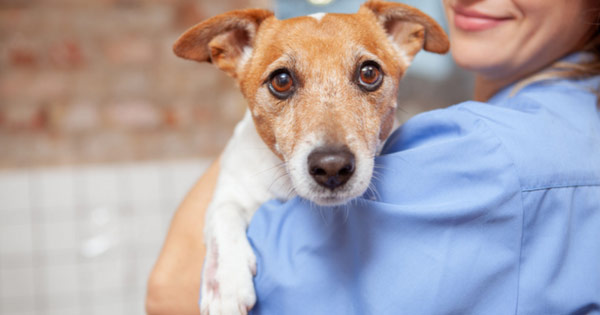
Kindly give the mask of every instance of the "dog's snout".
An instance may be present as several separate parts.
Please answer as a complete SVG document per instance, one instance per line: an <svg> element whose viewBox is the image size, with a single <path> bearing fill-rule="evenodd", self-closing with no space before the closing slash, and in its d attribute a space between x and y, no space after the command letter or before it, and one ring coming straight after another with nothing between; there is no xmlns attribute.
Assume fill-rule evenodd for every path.
<svg viewBox="0 0 600 315"><path fill-rule="evenodd" d="M340 149L324 148L316 149L308 155L308 169L310 174L318 184L331 190L343 185L350 179L354 172L355 168L355 158L348 148L345 147Z"/></svg>

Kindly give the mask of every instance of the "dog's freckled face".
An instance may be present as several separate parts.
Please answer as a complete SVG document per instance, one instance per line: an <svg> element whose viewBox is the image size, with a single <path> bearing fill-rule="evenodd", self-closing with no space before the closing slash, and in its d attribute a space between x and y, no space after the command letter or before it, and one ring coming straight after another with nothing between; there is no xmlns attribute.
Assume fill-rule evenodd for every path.
<svg viewBox="0 0 600 315"><path fill-rule="evenodd" d="M419 21L397 20L378 13L378 9L388 14L386 3L373 2L365 4L357 14L319 14L286 20L277 20L268 10L240 10L237 15L221 22L218 30L210 29L204 33L219 32L206 43L209 50L200 58L212 62L237 79L243 93L248 102L258 132L268 147L285 162L295 190L300 195L316 203L326 205L342 204L364 193L370 182L373 166L373 158L381 144L392 130L396 105L396 91L398 83L413 57L426 43L426 30L431 38L446 36L432 20ZM193 40L183 35L174 49L180 56L198 60L197 51L190 51L185 43ZM434 43L430 50L442 52L447 48L447 43ZM200 35L192 29L189 33L197 39Z"/></svg>
<svg viewBox="0 0 600 315"><path fill-rule="evenodd" d="M295 189L298 194L317 203L326 205L343 203L362 194L370 183L374 157L382 140L386 139L392 128L396 103L396 91L399 79L408 65L396 56L394 49L388 42L386 33L377 23L375 16L371 15L367 19L361 16L328 14L315 17L306 17L283 21L272 19L263 22L266 31L258 33L252 55L240 68L239 76L241 89L247 99L259 133L271 149L285 161Z"/></svg>
<svg viewBox="0 0 600 315"><path fill-rule="evenodd" d="M239 125L223 154L217 189L207 213L206 230L207 248L206 268L203 275L201 308L203 314L244 314L255 302L252 280L255 258L246 239L245 228L257 207L269 198L282 198L289 186L299 195L320 205L343 204L363 194L370 184L375 156L393 129L398 83L416 53L422 49L443 54L449 49L446 35L436 22L416 9L402 4L379 1L368 1L354 14L317 14L285 20L277 20L270 11L257 9L235 11L214 17L195 26L180 37L174 47L175 54L183 58L212 63L236 79L249 106L249 113ZM276 169L282 160L285 167L284 176L276 175L259 180L255 175L266 169ZM247 143L269 149L244 153L244 159L239 157ZM273 185L283 177L285 184Z"/></svg>

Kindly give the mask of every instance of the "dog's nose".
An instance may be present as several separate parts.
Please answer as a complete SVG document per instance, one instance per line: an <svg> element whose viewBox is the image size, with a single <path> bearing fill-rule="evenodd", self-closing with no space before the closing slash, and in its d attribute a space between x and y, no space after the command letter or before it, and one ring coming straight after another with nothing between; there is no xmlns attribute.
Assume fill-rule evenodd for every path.
<svg viewBox="0 0 600 315"><path fill-rule="evenodd" d="M343 185L350 179L354 172L355 168L355 161L354 156L346 146L342 148L319 148L310 153L308 157L308 169L310 174L318 184L331 190Z"/></svg>

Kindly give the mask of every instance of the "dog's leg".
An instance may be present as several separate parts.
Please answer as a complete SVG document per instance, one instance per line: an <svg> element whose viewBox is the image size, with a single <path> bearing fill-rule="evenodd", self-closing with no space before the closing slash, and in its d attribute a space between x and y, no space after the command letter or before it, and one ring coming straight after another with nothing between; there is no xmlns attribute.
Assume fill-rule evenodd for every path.
<svg viewBox="0 0 600 315"><path fill-rule="evenodd" d="M207 212L205 235L207 254L203 273L201 299L201 314L245 314L255 303L255 296L253 284L253 276L256 271L255 257L246 235L246 228L253 214L260 205L267 200L282 196L289 190L290 184L281 162L269 149L259 137L248 112L245 117L238 125L234 134L222 156L220 173L215 194Z"/></svg>
<svg viewBox="0 0 600 315"><path fill-rule="evenodd" d="M203 275L201 293L201 311L202 315L237 314L245 314L255 303L255 296L253 284L253 276L256 271L255 257L245 234L247 223L240 210L239 205L233 204L214 204L209 210L212 214L212 219L206 223L211 224L210 232L206 232L207 240L207 253Z"/></svg>

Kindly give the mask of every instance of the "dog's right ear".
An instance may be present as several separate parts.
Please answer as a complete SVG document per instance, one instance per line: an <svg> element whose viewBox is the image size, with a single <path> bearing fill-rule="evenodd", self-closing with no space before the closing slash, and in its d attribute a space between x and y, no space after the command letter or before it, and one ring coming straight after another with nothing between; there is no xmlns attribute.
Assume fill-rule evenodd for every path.
<svg viewBox="0 0 600 315"><path fill-rule="evenodd" d="M446 53L449 49L449 41L443 29L437 22L427 15L415 8L401 3L373 0L364 3L361 7L360 12L370 11L375 16L390 38L403 52L408 61L411 61L415 54L422 49L431 52L442 54Z"/></svg>
<svg viewBox="0 0 600 315"><path fill-rule="evenodd" d="M241 10L233 11L216 16L198 24L186 31L175 43L173 47L174 53L181 58L193 60L201 62L211 62L230 75L235 78L236 76L238 64L243 54L246 47L252 48L256 34L261 23L265 20L273 16L273 12L268 10L258 9Z"/></svg>

